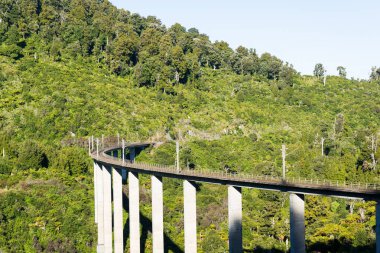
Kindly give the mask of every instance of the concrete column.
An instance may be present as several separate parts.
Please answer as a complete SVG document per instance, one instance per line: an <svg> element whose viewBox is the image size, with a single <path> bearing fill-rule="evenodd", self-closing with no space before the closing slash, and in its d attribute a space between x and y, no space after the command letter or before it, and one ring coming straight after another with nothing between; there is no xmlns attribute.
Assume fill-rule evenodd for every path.
<svg viewBox="0 0 380 253"><path fill-rule="evenodd" d="M98 210L97 214L97 218L98 224L97 222L98 231L98 235L97 252L99 253L103 253L104 251L104 196L103 191L104 193L103 180L103 171L101 165L95 162L94 165L96 169L97 173L97 188L96 186L97 193L97 210Z"/></svg>
<svg viewBox="0 0 380 253"><path fill-rule="evenodd" d="M376 253L380 253L380 201L378 201L376 205Z"/></svg>
<svg viewBox="0 0 380 253"><path fill-rule="evenodd" d="M133 164L135 160L135 156L136 152L135 147L131 147L129 150L130 154L130 160Z"/></svg>
<svg viewBox="0 0 380 253"><path fill-rule="evenodd" d="M111 186L112 188L111 171L112 173L111 167L103 165L103 183L104 191L103 189L104 207L104 252L107 253L111 253L112 251L112 201L111 190L112 192Z"/></svg>
<svg viewBox="0 0 380 253"><path fill-rule="evenodd" d="M122 182L125 184L127 181L127 170L123 169L122 170Z"/></svg>
<svg viewBox="0 0 380 253"><path fill-rule="evenodd" d="M98 202L97 198L98 194L97 195L98 189L97 185L98 187L97 176L98 172L97 168L99 167L94 160L94 172L93 170L94 176L94 208L95 222L97 225L98 221Z"/></svg>
<svg viewBox="0 0 380 253"><path fill-rule="evenodd" d="M122 179L121 170L113 168L113 173L112 177L113 183L113 187L114 219L114 252L117 253L123 253L124 249L123 244L123 208L122 183Z"/></svg>
<svg viewBox="0 0 380 253"><path fill-rule="evenodd" d="M123 162L124 165L126 157L125 152L125 143L123 138L122 143L122 147L121 158ZM122 169L122 182L125 183L126 183L127 177L127 171L124 169Z"/></svg>
<svg viewBox="0 0 380 253"><path fill-rule="evenodd" d="M162 177L151 176L152 190L152 223L153 245L153 253L164 253L164 248L163 225L163 194Z"/></svg>
<svg viewBox="0 0 380 253"><path fill-rule="evenodd" d="M304 209L304 195L291 193L290 196L290 231L291 249L291 253L306 253L305 244L305 232Z"/></svg>
<svg viewBox="0 0 380 253"><path fill-rule="evenodd" d="M122 140L122 144L121 157L124 165L125 157L125 143L123 138Z"/></svg>
<svg viewBox="0 0 380 253"><path fill-rule="evenodd" d="M140 228L139 205L139 183L138 174L133 172L129 172L128 174L129 186L129 210L130 232L130 253L140 253Z"/></svg>
<svg viewBox="0 0 380 253"><path fill-rule="evenodd" d="M184 224L185 246L185 253L197 253L197 240L196 217L196 189L195 184L189 181L185 180L183 184L184 190Z"/></svg>
<svg viewBox="0 0 380 253"><path fill-rule="evenodd" d="M243 253L242 244L242 199L241 188L233 186L228 186L228 209L229 231L229 253Z"/></svg>

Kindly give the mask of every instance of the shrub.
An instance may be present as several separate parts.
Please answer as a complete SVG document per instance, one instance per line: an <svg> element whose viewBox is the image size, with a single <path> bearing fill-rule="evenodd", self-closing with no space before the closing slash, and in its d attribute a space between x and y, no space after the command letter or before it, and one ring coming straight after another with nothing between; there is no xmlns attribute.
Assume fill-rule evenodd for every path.
<svg viewBox="0 0 380 253"><path fill-rule="evenodd" d="M0 174L9 175L11 172L12 171L12 167L10 163L7 159L3 158L0 158Z"/></svg>
<svg viewBox="0 0 380 253"><path fill-rule="evenodd" d="M60 150L57 158L55 161L54 166L59 169L68 173L71 175L79 175L83 174L88 173L90 164L89 162L89 158L85 151L83 149L76 147L65 147Z"/></svg>
<svg viewBox="0 0 380 253"><path fill-rule="evenodd" d="M28 140L29 141L25 141L19 146L18 155L19 168L22 170L32 169L30 168L37 169L43 167L48 167L48 163L49 163L46 155L41 148L36 142Z"/></svg>
<svg viewBox="0 0 380 253"><path fill-rule="evenodd" d="M22 52L21 48L16 45L6 45L4 44L0 46L0 55L1 55L13 58L14 59L18 59L22 57Z"/></svg>

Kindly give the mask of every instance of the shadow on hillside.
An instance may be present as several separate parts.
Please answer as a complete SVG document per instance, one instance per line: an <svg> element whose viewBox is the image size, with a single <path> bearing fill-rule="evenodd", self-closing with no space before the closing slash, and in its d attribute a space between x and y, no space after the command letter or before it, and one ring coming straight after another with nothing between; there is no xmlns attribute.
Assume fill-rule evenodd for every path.
<svg viewBox="0 0 380 253"><path fill-rule="evenodd" d="M349 244L343 244L339 242L336 240L332 240L325 244L320 243L314 244L312 244L308 246L306 252L313 253L328 253L332 252L339 253L370 253L375 252L375 244L373 243L367 246L361 247L355 247ZM257 247L254 249L244 249L243 252L250 253L285 253L284 251L276 249L266 249L261 247ZM286 252L290 252L290 250Z"/></svg>
<svg viewBox="0 0 380 253"><path fill-rule="evenodd" d="M285 252L277 249L265 249L261 247L257 247L254 249L244 249L243 252L248 253L283 253Z"/></svg>
<svg viewBox="0 0 380 253"><path fill-rule="evenodd" d="M373 242L370 244L365 246L361 246L355 247L354 246L347 243L342 243L337 240L331 240L326 243L317 243L309 245L308 248L307 252L318 253L327 253L331 252L342 253L370 253L375 252L375 243Z"/></svg>
<svg viewBox="0 0 380 253"><path fill-rule="evenodd" d="M142 226L142 231L140 239L140 243L141 251L143 253L147 252L145 250L146 241L148 237L148 233L153 231L152 230L152 221L140 212L140 222ZM184 251L177 245L164 233L164 243L165 247L164 252L167 253L170 251L178 253L183 253ZM123 236L124 240L124 251L125 249L127 240L129 236L129 217L124 225L123 234L125 235ZM128 213L129 207L129 199L127 195L123 192L123 207Z"/></svg>

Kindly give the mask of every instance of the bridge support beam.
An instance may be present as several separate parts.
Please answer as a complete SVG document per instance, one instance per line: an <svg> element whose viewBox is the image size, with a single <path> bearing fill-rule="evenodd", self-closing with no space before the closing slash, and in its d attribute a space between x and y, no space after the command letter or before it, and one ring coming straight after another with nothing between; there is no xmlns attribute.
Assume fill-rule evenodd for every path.
<svg viewBox="0 0 380 253"><path fill-rule="evenodd" d="M94 172L93 170L94 176L94 208L95 222L97 225L98 221L98 180L97 182L98 176L98 167L99 167L95 161L94 163Z"/></svg>
<svg viewBox="0 0 380 253"><path fill-rule="evenodd" d="M113 209L114 215L114 252L117 253L122 253L124 252L123 241L123 209L122 184L122 180L121 169L117 169L113 168L112 172L113 172L112 176L113 184L113 193L114 211Z"/></svg>
<svg viewBox="0 0 380 253"><path fill-rule="evenodd" d="M184 190L184 224L185 246L185 253L197 253L197 240L196 217L196 190L195 183L191 182L185 179L183 184Z"/></svg>
<svg viewBox="0 0 380 253"><path fill-rule="evenodd" d="M129 186L129 204L130 238L130 252L133 253L140 253L140 228L139 205L139 183L138 174L133 172L129 172L128 176Z"/></svg>
<svg viewBox="0 0 380 253"><path fill-rule="evenodd" d="M242 244L242 198L241 187L229 186L228 189L228 210L229 232L229 253L243 253Z"/></svg>
<svg viewBox="0 0 380 253"><path fill-rule="evenodd" d="M130 159L131 163L134 163L136 154L136 149L135 147L131 147L130 149L129 147Z"/></svg>
<svg viewBox="0 0 380 253"><path fill-rule="evenodd" d="M291 249L291 253L306 253L305 242L305 230L304 207L304 195L300 194L291 193L290 196L290 231Z"/></svg>
<svg viewBox="0 0 380 253"><path fill-rule="evenodd" d="M127 170L126 169L122 169L122 181L124 185L127 181Z"/></svg>
<svg viewBox="0 0 380 253"><path fill-rule="evenodd" d="M376 205L376 253L380 253L380 201L378 201Z"/></svg>
<svg viewBox="0 0 380 253"><path fill-rule="evenodd" d="M121 170L122 174L122 180L123 184L125 184L127 180L127 170L123 169ZM124 139L123 141L123 148L121 154L121 158L123 162L124 165L126 159Z"/></svg>
<svg viewBox="0 0 380 253"><path fill-rule="evenodd" d="M95 162L94 163L94 167L96 175L96 180L95 191L96 197L97 221L98 237L97 248L97 252L99 253L103 253L104 251L104 196L103 177L103 173L101 165Z"/></svg>
<svg viewBox="0 0 380 253"><path fill-rule="evenodd" d="M153 253L164 253L164 248L163 225L163 194L162 177L153 176L151 177L152 191L152 223L153 245Z"/></svg>
<svg viewBox="0 0 380 253"><path fill-rule="evenodd" d="M107 253L111 253L112 251L112 195L111 197L112 188L111 171L112 173L111 167L103 165L103 192L104 210L104 214L103 212L104 218L104 252Z"/></svg>

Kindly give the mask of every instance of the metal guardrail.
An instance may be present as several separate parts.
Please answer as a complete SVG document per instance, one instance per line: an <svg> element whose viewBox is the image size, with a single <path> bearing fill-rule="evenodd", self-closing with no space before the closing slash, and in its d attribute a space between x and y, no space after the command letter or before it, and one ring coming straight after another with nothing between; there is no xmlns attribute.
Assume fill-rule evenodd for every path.
<svg viewBox="0 0 380 253"><path fill-rule="evenodd" d="M325 187L333 189L355 190L360 191L380 190L380 184L366 183L359 182L355 183L337 180L315 179L311 179L298 177L298 178L291 177L284 179L280 177L264 175L259 175L244 173L232 173L221 171L203 170L205 169L198 170L182 169L178 172L177 167L151 163L153 164L138 162L132 163L128 160L110 156L105 153L105 152L110 150L121 149L121 146L110 143L103 143L102 148L98 150L89 150L93 159L120 166L121 167L127 167L144 170L148 170L152 172L158 172L182 175L202 177L203 178L212 178L224 180L231 180L243 182L253 182L267 184L287 185L290 186L296 184L298 186L321 187ZM130 143L125 146L133 146L133 143Z"/></svg>

